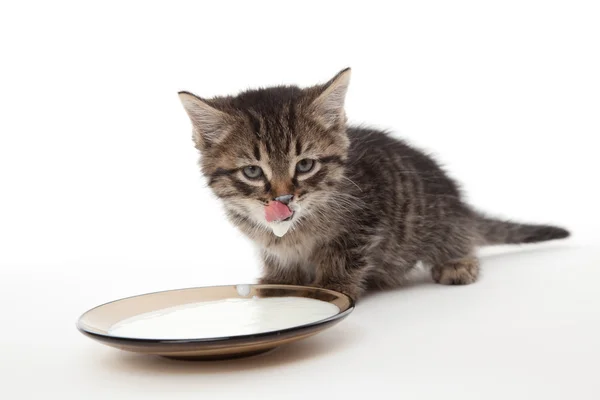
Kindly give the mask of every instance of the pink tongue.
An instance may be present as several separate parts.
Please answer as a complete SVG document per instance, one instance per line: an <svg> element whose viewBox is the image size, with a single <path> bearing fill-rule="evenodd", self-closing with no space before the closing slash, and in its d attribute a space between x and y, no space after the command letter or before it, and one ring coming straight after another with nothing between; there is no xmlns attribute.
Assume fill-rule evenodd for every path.
<svg viewBox="0 0 600 400"><path fill-rule="evenodd" d="M270 201L266 207L265 205L265 217L268 222L280 221L285 219L291 216L292 212L288 206L278 201Z"/></svg>

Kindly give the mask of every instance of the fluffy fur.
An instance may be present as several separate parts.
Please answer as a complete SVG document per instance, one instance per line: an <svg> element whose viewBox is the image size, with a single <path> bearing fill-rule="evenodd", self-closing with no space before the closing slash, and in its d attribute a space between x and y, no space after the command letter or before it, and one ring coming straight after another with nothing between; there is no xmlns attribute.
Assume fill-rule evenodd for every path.
<svg viewBox="0 0 600 400"><path fill-rule="evenodd" d="M476 246L509 243L530 243L568 237L569 232L559 227L521 224L498 220L482 215L463 201L458 186L430 156L381 131L348 126L344 109L344 101L350 78L350 69L345 69L327 83L307 88L280 86L246 91L237 95L203 99L187 92L180 92L180 98L192 123L194 142L201 155L200 167L212 190L222 201L230 221L261 248L265 271L260 283L298 284L334 289L357 299L369 288L396 288L404 283L408 272L420 261L430 268L433 279L440 284L469 284L477 280L480 266L474 252ZM274 235L264 216L264 207L268 201L285 194L294 195L289 207L295 211L289 232L281 238ZM247 166L260 167L263 173L260 179L249 179L243 172ZM305 159L313 160L315 166L307 173L297 173L296 164Z"/></svg>

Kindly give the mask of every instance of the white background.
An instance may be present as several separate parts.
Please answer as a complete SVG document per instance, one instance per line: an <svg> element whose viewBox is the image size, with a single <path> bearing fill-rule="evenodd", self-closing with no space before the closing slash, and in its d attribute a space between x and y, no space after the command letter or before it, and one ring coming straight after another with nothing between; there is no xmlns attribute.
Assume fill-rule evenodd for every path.
<svg viewBox="0 0 600 400"><path fill-rule="evenodd" d="M11 398L39 398L38 392L93 398L124 393L124 398L222 396L239 393L261 398L337 396L391 391L398 398L557 398L599 399L597 368L600 349L599 239L597 138L600 131L600 7L596 1L408 2L312 2L296 2L57 2L3 2L0 8L0 307L3 317L0 347L0 378L3 393L15 392ZM347 65L354 69L346 106L350 120L387 129L434 154L462 184L472 204L483 210L519 220L560 224L574 231L570 241L485 254L481 281L468 287L450 288L423 282L408 289L367 297L347 320L322 335L254 359L208 364L184 364L127 355L88 340L75 330L75 319L88 308L120 297L164 289L255 281L260 272L253 248L226 220L199 173L188 120L176 95L182 89L204 96L234 93L246 88L284 83L307 85L325 81Z"/></svg>

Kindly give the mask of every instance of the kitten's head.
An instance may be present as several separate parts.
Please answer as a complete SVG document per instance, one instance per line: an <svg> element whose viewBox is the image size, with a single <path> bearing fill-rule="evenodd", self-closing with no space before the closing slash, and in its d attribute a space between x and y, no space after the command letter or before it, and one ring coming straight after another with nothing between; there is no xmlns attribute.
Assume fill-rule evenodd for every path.
<svg viewBox="0 0 600 400"><path fill-rule="evenodd" d="M180 98L192 123L194 143L201 154L200 164L202 173L206 176L213 192L222 200L233 219L272 229L277 234L299 224L311 214L321 213L343 178L349 143L346 133L346 120L344 102L350 78L350 69L344 69L327 83L306 88L283 86L246 91L238 95L203 99L187 92L180 92Z"/></svg>

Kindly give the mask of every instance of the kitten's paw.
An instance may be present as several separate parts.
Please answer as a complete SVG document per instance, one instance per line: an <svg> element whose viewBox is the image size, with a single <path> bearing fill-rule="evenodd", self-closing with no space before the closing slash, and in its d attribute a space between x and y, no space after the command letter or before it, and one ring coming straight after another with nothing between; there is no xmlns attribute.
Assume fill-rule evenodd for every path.
<svg viewBox="0 0 600 400"><path fill-rule="evenodd" d="M435 282L446 285L465 285L473 283L477 280L479 273L479 263L476 257L469 257L457 261L453 261L442 265L434 266L431 271L431 275Z"/></svg>
<svg viewBox="0 0 600 400"><path fill-rule="evenodd" d="M361 287L355 285L333 284L328 284L323 286L323 288L335 291L346 295L350 297L353 301L357 301L364 291Z"/></svg>

